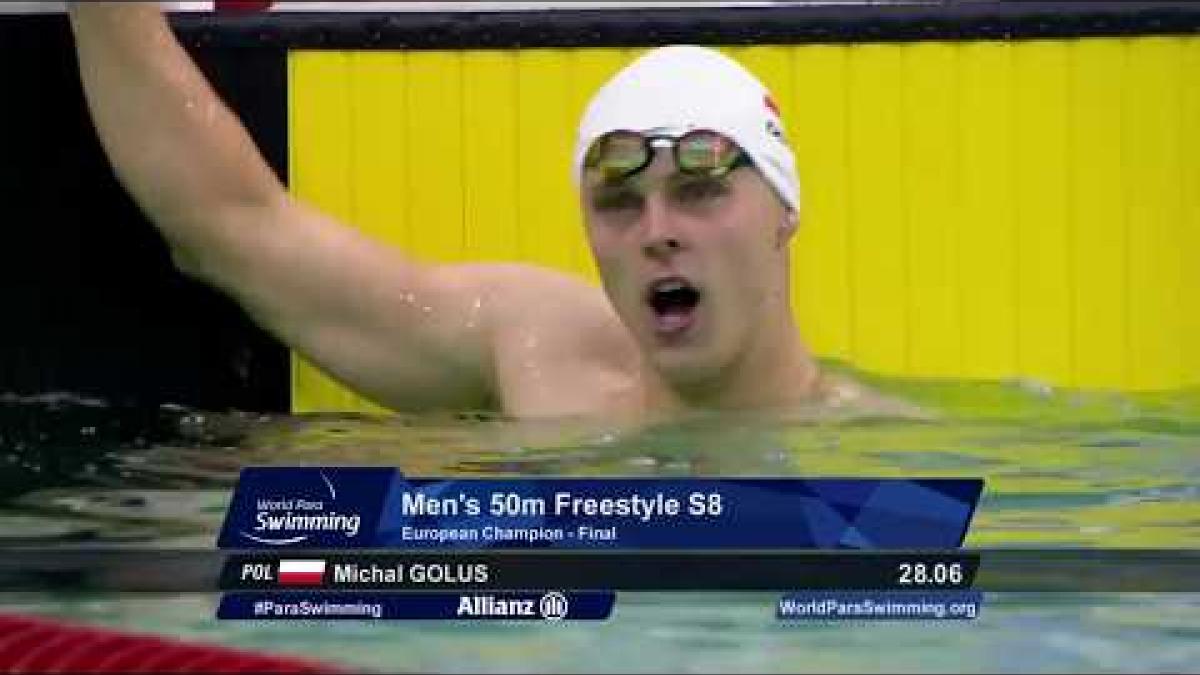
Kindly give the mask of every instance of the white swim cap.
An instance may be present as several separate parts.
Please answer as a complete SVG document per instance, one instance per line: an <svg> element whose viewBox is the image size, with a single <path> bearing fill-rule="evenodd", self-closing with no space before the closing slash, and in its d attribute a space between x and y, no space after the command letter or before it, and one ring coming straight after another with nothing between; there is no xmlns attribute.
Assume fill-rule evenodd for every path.
<svg viewBox="0 0 1200 675"><path fill-rule="evenodd" d="M737 62L715 50L696 46L670 46L652 50L622 70L600 89L588 106L580 123L573 163L573 174L577 184L581 180L584 158L589 147L600 135L617 130L660 133L677 136L694 129L708 129L728 135L751 157L758 169L790 209L799 211L799 183L793 153L788 143L778 109L763 83Z"/></svg>

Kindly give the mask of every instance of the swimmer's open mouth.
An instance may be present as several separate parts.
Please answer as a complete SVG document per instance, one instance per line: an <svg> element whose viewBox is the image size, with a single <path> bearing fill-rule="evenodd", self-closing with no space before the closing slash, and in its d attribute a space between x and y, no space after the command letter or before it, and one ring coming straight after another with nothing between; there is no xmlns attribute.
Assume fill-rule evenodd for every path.
<svg viewBox="0 0 1200 675"><path fill-rule="evenodd" d="M658 332L666 334L680 333L690 327L694 321L695 310L701 299L701 291L683 277L669 277L657 281L651 284L647 293L647 302L654 313L655 327Z"/></svg>

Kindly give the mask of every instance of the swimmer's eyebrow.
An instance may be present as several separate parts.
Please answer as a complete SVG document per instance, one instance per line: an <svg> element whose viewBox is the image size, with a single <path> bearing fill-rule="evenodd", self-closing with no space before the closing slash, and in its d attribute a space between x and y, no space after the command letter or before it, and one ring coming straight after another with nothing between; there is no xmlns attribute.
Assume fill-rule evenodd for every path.
<svg viewBox="0 0 1200 675"><path fill-rule="evenodd" d="M729 176L715 176L693 175L679 173L670 177L665 186L669 198L679 203L696 203L720 197L729 194L732 188Z"/></svg>
<svg viewBox="0 0 1200 675"><path fill-rule="evenodd" d="M641 190L637 189L631 181L624 180L601 184L593 187L590 202L594 208L599 209L640 206L645 197Z"/></svg>
<svg viewBox="0 0 1200 675"><path fill-rule="evenodd" d="M683 172L677 172L668 177L666 183L668 187L690 186L693 185L708 186L726 188L730 185L730 175L718 176L690 174Z"/></svg>
<svg viewBox="0 0 1200 675"><path fill-rule="evenodd" d="M724 187L729 187L730 175L716 176L689 173L677 170L658 182L668 188L691 185L706 185ZM640 176L630 176L608 181L602 181L590 186L591 191L596 192L603 190L612 191L625 189L644 193L643 187L646 181Z"/></svg>
<svg viewBox="0 0 1200 675"><path fill-rule="evenodd" d="M701 176L678 172L666 178L663 182L663 187L669 199L680 202L697 201L727 195L731 188L728 176ZM645 190L636 178L623 178L615 181L602 183L591 188L590 204L597 210L639 207L645 198Z"/></svg>

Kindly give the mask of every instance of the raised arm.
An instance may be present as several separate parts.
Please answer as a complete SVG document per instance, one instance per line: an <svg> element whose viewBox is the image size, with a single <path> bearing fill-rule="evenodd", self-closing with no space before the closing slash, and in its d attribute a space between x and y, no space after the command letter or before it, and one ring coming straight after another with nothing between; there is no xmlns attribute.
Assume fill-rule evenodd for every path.
<svg viewBox="0 0 1200 675"><path fill-rule="evenodd" d="M500 277L512 277L512 272L484 266L437 267L419 264L292 199L261 156L236 116L222 103L176 39L155 2L75 2L70 8L85 93L98 134L121 182L166 238L180 269L229 293L261 324L339 379L378 401L398 409L465 408L486 405L491 394L491 314Z"/></svg>

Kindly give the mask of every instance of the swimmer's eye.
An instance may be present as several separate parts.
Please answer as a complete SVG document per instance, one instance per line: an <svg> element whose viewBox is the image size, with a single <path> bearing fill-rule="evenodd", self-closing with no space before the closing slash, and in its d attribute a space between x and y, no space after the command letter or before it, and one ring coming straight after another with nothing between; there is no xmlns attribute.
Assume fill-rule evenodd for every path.
<svg viewBox="0 0 1200 675"><path fill-rule="evenodd" d="M593 209L601 213L614 213L640 210L644 203L644 196L627 185L604 185L594 189L591 201Z"/></svg>
<svg viewBox="0 0 1200 675"><path fill-rule="evenodd" d="M673 201L686 205L700 205L723 196L729 192L729 185L725 179L712 177L698 177L682 176L670 186L670 196Z"/></svg>

